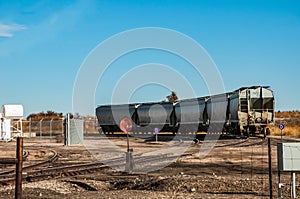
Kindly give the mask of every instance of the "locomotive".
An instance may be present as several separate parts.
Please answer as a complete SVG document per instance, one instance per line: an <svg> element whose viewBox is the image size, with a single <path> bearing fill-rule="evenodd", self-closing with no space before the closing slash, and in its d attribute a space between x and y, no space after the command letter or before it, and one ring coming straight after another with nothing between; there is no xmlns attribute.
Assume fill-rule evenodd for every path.
<svg viewBox="0 0 300 199"><path fill-rule="evenodd" d="M151 132L155 131L164 132L180 133L181 134L203 132L213 132L217 131L218 133L240 135L248 136L262 133L265 136L271 132L267 126L274 125L274 95L272 90L266 86L252 86L250 87L242 87L232 92L221 94L196 98L180 100L176 102L157 102L129 104L111 105L104 105L96 107L96 115L102 132L106 133L110 132L112 133L121 131L119 125L122 119L129 118L132 122L132 133L145 132ZM216 126L219 128L214 128Z"/></svg>

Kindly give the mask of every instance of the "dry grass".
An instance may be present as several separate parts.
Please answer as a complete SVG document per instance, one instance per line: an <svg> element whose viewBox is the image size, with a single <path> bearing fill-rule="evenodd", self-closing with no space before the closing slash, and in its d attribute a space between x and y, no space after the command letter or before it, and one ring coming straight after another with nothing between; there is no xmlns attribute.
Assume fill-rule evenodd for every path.
<svg viewBox="0 0 300 199"><path fill-rule="evenodd" d="M283 136L287 136L300 137L300 126L287 126L287 124L283 130L282 130L282 134ZM271 131L271 135L274 135L279 136L281 134L280 132L280 128L279 130L278 126L273 126L275 127L269 127Z"/></svg>
<svg viewBox="0 0 300 199"><path fill-rule="evenodd" d="M275 113L276 118L298 118L300 117L300 113L297 109L297 111L287 111L281 112L279 111Z"/></svg>
<svg viewBox="0 0 300 199"><path fill-rule="evenodd" d="M285 126L285 127L282 131L282 135L287 136L300 137L300 111L296 110L297 111L292 111L276 112L275 115L275 126L271 126L269 127L271 131L271 135L277 135L277 136L281 134L278 125L280 124L284 124Z"/></svg>

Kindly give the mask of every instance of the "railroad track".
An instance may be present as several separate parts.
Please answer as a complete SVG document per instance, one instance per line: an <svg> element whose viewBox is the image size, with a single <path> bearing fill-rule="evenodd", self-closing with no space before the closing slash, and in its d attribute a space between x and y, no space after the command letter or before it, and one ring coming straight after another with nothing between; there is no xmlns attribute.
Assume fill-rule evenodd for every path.
<svg viewBox="0 0 300 199"><path fill-rule="evenodd" d="M124 157L121 161L119 158L110 161L110 166L105 165L101 162L96 162L81 164L66 166L55 167L49 168L45 168L40 170L30 171L23 174L23 181L31 182L57 178L62 178L80 175L102 171L106 169L110 169L116 167L125 167ZM161 155L161 156L138 157L133 160L136 164L156 162L163 160L167 160L171 159L172 160L178 158L175 156ZM2 175L0 178L0 183L5 185L14 183L15 179L13 175L12 176Z"/></svg>
<svg viewBox="0 0 300 199"><path fill-rule="evenodd" d="M28 182L37 181L56 178L63 178L97 172L112 168L118 168L125 167L125 161L124 157L115 158L109 159L105 161L100 161L89 163L80 164L54 167L50 168L45 168L37 170L31 170L41 166L45 163L50 162L54 160L54 155L48 160L44 161L40 163L33 165L27 166L25 170L28 172L23 173L23 180ZM144 164L150 166L161 161L176 161L179 156L170 153L161 155L153 155L143 156L146 154L140 153L139 154L135 154L134 159L135 164L143 165ZM265 140L246 139L241 141L220 145L216 147L234 146L235 147L244 147L263 144ZM13 174L3 174L3 172L0 176L0 183L5 184L10 184L14 183L15 179ZM170 146L174 147L178 146L184 142L181 139ZM183 154L183 156L187 156L191 154Z"/></svg>
<svg viewBox="0 0 300 199"><path fill-rule="evenodd" d="M220 145L216 145L215 147L219 148L224 147L235 146L243 144L249 141L249 138L243 140L239 140L236 142L231 143Z"/></svg>
<svg viewBox="0 0 300 199"><path fill-rule="evenodd" d="M23 180L28 182L44 180L48 179L69 177L73 176L80 175L102 171L106 169L117 168L125 168L125 158L121 157L109 159L105 161L99 161L88 163L79 164L64 166L60 166L48 168L44 168L37 170L32 170L45 165L54 161L57 157L57 153L56 153L47 160L30 166L24 167L23 172ZM170 153L165 154L161 155L150 155L146 156L142 153L138 153L140 154L135 154L134 159L134 164L151 164L163 161L169 161L167 160L175 161L178 157L178 155L174 155ZM0 184L13 184L15 181L14 169L13 171L9 171L0 173ZM171 145L172 147L177 146L184 142L181 140Z"/></svg>
<svg viewBox="0 0 300 199"><path fill-rule="evenodd" d="M28 182L45 180L50 179L59 178L63 178L92 173L103 171L107 169L116 168L125 168L125 158L121 157L109 159L105 161L99 161L88 163L79 164L64 166L60 166L48 168L44 168L36 170L32 170L43 166L56 160L58 155L54 150L52 155L49 159L42 162L24 167L23 180ZM161 155L150 155L146 156L142 153L138 153L140 154L135 154L134 159L135 164L152 166L150 164L155 164L164 161L174 162L181 156L169 153ZM249 138L244 140L232 143L220 145L215 147L226 147L230 146L237 147L245 147L264 144L265 140L261 140L252 142ZM13 184L15 181L14 170L0 173L0 184ZM175 147L181 145L184 141L180 140L170 146ZM182 156L187 156L191 154L184 154Z"/></svg>
<svg viewBox="0 0 300 199"><path fill-rule="evenodd" d="M217 148L228 147L247 147L251 146L260 145L264 144L266 141L266 139L262 139L246 138L248 139L239 140L234 142L230 141L230 143L222 144L223 145L218 145L214 146ZM254 139L254 143L253 141Z"/></svg>
<svg viewBox="0 0 300 199"><path fill-rule="evenodd" d="M55 151L51 149L47 149L53 154L51 156L47 158L48 159L34 164L33 164L23 167L23 172L26 171L33 170L31 169L39 168L45 166L54 162L58 159L58 153ZM12 170L1 172L0 173L0 179L4 178L8 178L16 176L15 175L15 169L12 169ZM29 156L29 152L25 150L24 149L24 153L23 157L24 159L28 157Z"/></svg>
<svg viewBox="0 0 300 199"><path fill-rule="evenodd" d="M252 142L244 144L238 147L246 147L258 145L262 145L267 142L267 139L261 139L259 140L255 140L255 141L251 143ZM254 139L249 139L248 142L251 140L252 140Z"/></svg>

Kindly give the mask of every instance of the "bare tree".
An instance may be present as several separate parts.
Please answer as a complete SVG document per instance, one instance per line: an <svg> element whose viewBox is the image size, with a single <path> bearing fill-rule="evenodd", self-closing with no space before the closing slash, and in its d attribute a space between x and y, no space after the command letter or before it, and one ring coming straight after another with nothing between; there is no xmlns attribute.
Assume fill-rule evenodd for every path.
<svg viewBox="0 0 300 199"><path fill-rule="evenodd" d="M172 91L171 95L166 96L166 98L167 98L169 102L174 103L174 102L178 102L178 98L176 92L174 91Z"/></svg>

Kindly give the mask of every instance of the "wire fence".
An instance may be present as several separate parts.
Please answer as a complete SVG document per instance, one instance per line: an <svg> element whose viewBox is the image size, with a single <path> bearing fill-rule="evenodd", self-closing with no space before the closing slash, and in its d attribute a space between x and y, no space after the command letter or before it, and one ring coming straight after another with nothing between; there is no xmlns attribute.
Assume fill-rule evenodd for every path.
<svg viewBox="0 0 300 199"><path fill-rule="evenodd" d="M247 142L243 142L240 140L232 141L228 141L229 144L224 143L213 148L209 155L202 159L196 161L194 172L198 188L205 192L215 194L235 194L255 196L259 198L270 198L270 188L273 190L273 199L278 196L277 144L282 141L279 136L271 139L272 173L272 185L270 186L269 179L268 150L267 141L259 138L249 138ZM42 120L37 121L27 120L23 120L23 135L29 139L46 140L50 140L50 142L63 142L64 130L65 125L63 119L59 120ZM291 174L288 172L282 172L281 177L281 182L283 185L281 188L281 196L284 198L291 198ZM84 135L98 134L98 123L96 119L92 118L86 118L83 125L84 131ZM287 139L283 138L283 142L300 142L296 139ZM296 172L296 178L299 183L300 174ZM300 196L300 187L297 187L296 193ZM191 163L183 161L179 162L186 165ZM193 183L188 179L189 184Z"/></svg>
<svg viewBox="0 0 300 199"><path fill-rule="evenodd" d="M30 138L39 136L42 138L48 136L52 136L63 135L64 131L64 118L57 120L42 119L40 120L24 120L22 121L23 129L24 136ZM84 120L84 134L92 134L99 133L99 125L97 119L94 117L86 117L88 118L83 118ZM294 126L286 125L287 131L285 128L283 131L283 135L300 135L300 133L297 128L293 129ZM270 126L272 136L273 135L280 135L280 131L277 127L279 123L287 123L284 119L284 121L277 119L274 126ZM18 129L20 125L18 121L12 121L12 126L16 128L13 129ZM297 131L296 133L292 134L288 131ZM296 121L300 122L300 119Z"/></svg>
<svg viewBox="0 0 300 199"><path fill-rule="evenodd" d="M268 152L268 147L267 140L262 140L262 143L254 144L259 138L250 138L251 142L255 142L253 145L246 142L242 144L218 146L213 149L208 156L203 159L197 164L198 170L194 170L197 172L198 184L201 184L201 189L206 193L221 195L222 194L228 196L237 194L242 198L254 197L261 198L270 198L270 192L272 188L272 198L278 198L278 178L277 144L281 142L281 138L272 138L270 143L271 155L271 174L272 184L270 187ZM291 172L281 172L281 191L281 198L292 198L292 183ZM282 142L299 142L299 139L291 139L285 138ZM300 175L296 171L296 184L298 184ZM300 186L296 187L296 192L299 197L300 194Z"/></svg>
<svg viewBox="0 0 300 199"><path fill-rule="evenodd" d="M45 119L37 120L23 120L22 123L22 128L23 136L28 138L31 139L50 139L50 142L63 142L64 130L65 126L64 121L65 123L64 117L63 119L57 120L43 120ZM84 134L94 134L98 133L98 124L96 120L92 118L86 118L88 119L84 119ZM12 129L14 129L14 127L19 127L19 121L12 121Z"/></svg>
<svg viewBox="0 0 300 199"><path fill-rule="evenodd" d="M268 148L266 142L252 145L247 142L238 145L239 141L234 142L230 141L233 144L223 144L214 148L209 155L199 162L200 179L203 178L204 182L199 182L206 184L203 188L206 192L216 194L247 194L261 196L259 197L267 196L269 192L268 171ZM205 186L209 186L208 190ZM253 141L251 138L251 142L257 142Z"/></svg>

